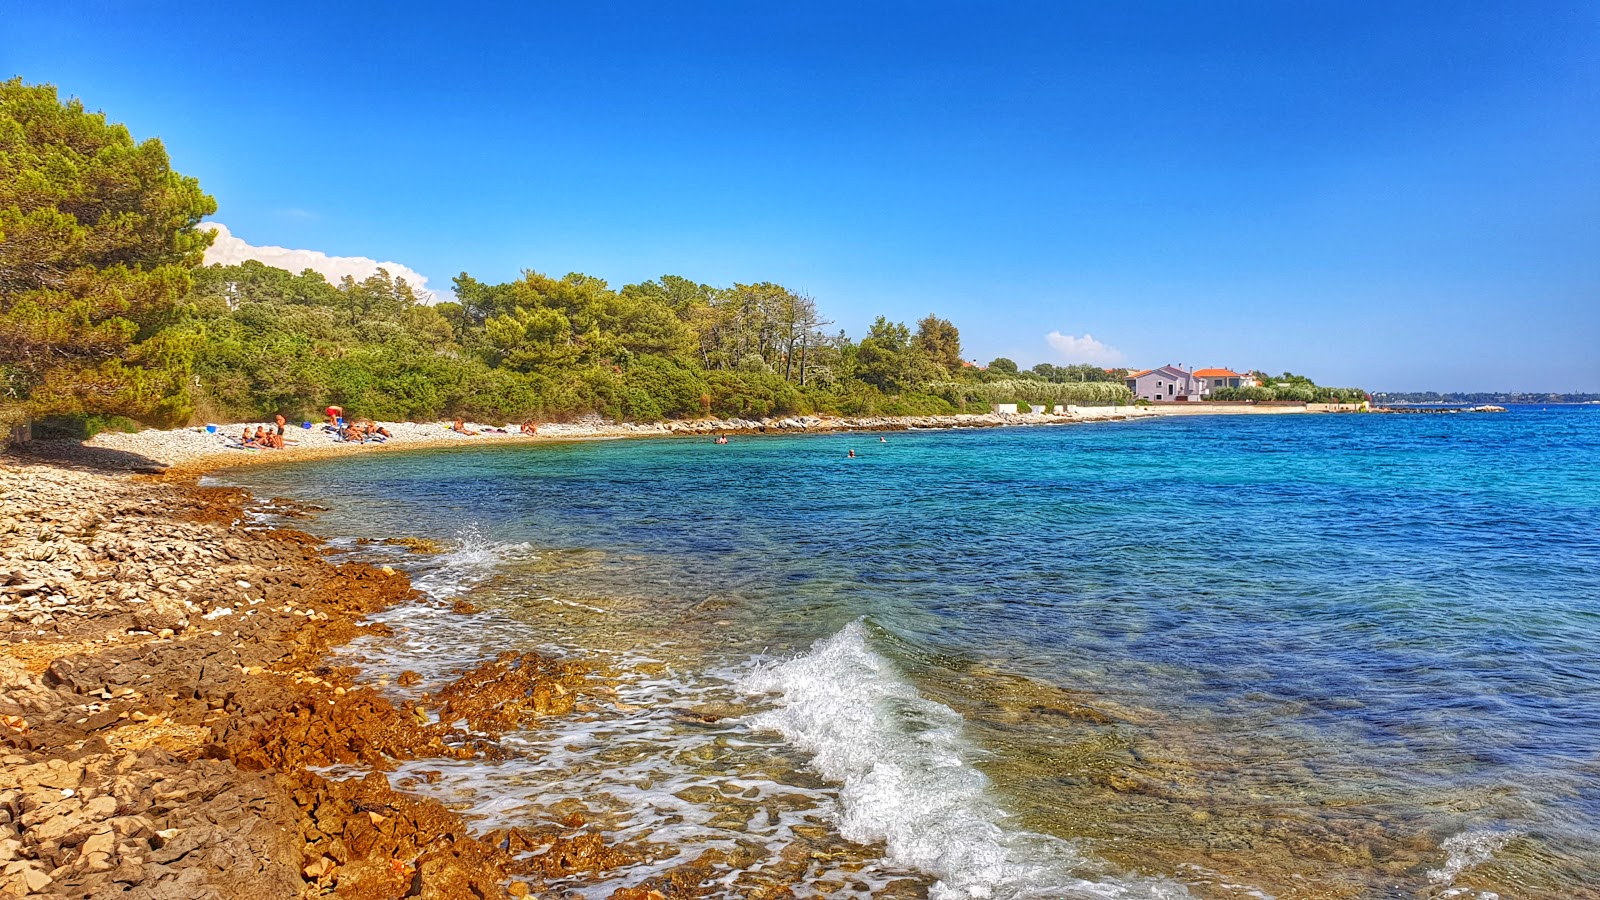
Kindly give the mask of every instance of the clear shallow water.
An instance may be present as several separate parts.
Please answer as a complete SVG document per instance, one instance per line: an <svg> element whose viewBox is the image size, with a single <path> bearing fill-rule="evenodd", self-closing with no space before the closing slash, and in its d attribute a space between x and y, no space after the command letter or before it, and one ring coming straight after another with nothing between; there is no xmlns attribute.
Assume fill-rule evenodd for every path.
<svg viewBox="0 0 1600 900"><path fill-rule="evenodd" d="M615 677L619 701L525 739L528 758L502 767L464 767L426 786L493 824L576 803L624 839L660 845L638 877L718 846L747 870L809 879L834 895L1043 896L1600 896L1600 410L1519 408L1502 415L1211 417L1049 428L868 435L638 441L381 455L239 471L230 478L259 492L328 503L315 528L340 538L422 535L456 543L451 555L408 561L435 596L467 594L487 612L463 618L432 607L391 612L395 641L353 648L376 678L410 667L431 678L512 645L589 653Z"/></svg>

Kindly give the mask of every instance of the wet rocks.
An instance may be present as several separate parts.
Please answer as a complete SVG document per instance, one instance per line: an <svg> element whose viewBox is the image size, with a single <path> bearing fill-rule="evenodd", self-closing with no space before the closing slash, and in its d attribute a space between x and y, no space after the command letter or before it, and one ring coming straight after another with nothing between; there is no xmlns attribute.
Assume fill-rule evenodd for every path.
<svg viewBox="0 0 1600 900"><path fill-rule="evenodd" d="M438 803L392 790L381 772L403 758L493 756L501 752L490 738L539 717L570 711L585 678L583 668L532 654L512 654L479 667L431 697L398 705L323 661L330 648L383 627L362 623L365 614L417 597L406 576L386 567L332 563L308 534L250 526L242 492L138 479L32 459L8 458L0 464L0 755L0 835L0 896L182 898L338 896L356 898L523 896L544 888L546 878L604 871L634 858L576 822L499 835L503 845L474 837L461 819ZM328 781L307 768L337 763L380 770L351 782Z"/></svg>
<svg viewBox="0 0 1600 900"><path fill-rule="evenodd" d="M579 664L553 661L533 652L508 652L466 673L429 699L438 707L440 719L446 722L464 721L472 731L495 735L520 727L533 718L571 712L585 680L587 669Z"/></svg>

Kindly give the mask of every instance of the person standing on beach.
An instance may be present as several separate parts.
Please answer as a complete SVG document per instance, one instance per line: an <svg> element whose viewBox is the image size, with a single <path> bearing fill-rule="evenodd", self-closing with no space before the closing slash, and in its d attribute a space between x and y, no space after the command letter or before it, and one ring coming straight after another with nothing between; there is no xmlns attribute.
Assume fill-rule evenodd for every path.
<svg viewBox="0 0 1600 900"><path fill-rule="evenodd" d="M275 415L276 433L279 438L283 437L285 433L286 423L285 417L280 413Z"/></svg>

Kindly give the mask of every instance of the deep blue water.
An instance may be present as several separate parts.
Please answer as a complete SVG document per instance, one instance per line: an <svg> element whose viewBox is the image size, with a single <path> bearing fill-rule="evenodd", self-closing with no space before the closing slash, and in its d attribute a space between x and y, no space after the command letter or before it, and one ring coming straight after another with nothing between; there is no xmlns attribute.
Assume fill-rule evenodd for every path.
<svg viewBox="0 0 1600 900"><path fill-rule="evenodd" d="M1550 407L1496 414L1189 417L1068 427L893 433L735 438L727 447L696 440L619 441L375 455L244 471L232 477L262 493L333 501L317 528L338 536L412 534L451 538L470 526L493 542L525 542L549 559L570 555L584 564L510 572L526 595L641 599L643 612L572 624L565 640L674 645L708 672L759 656L788 658L862 620L869 645L923 695L961 714L971 759L1016 827L1057 836L1144 873L1199 885L1185 863L1278 891L1294 876L1409 896L1471 887L1512 896L1579 896L1600 887L1600 568L1600 408Z"/></svg>

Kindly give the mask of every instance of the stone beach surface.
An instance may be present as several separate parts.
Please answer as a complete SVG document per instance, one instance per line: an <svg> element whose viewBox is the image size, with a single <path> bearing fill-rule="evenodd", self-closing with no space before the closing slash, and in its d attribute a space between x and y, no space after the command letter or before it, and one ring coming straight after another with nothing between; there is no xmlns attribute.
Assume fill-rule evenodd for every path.
<svg viewBox="0 0 1600 900"><path fill-rule="evenodd" d="M0 457L0 831L0 896L83 898L506 897L541 895L550 878L572 879L630 862L628 848L611 846L576 815L475 836L458 816L437 802L396 792L383 773L395 760L493 758L503 752L495 738L532 721L608 700L580 664L511 652L480 665L434 695L397 705L324 660L330 649L382 626L361 619L392 604L426 602L400 571L328 558L320 542L302 532L251 525L254 501L242 491L197 487L183 477L144 475L160 461L134 454L67 443L36 442ZM707 868L690 866L613 894L621 900L695 896ZM314 769L335 764L364 765L371 774L341 782L324 779ZM786 897L787 890L773 884L755 896Z"/></svg>

